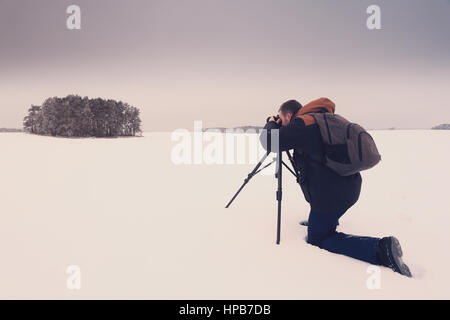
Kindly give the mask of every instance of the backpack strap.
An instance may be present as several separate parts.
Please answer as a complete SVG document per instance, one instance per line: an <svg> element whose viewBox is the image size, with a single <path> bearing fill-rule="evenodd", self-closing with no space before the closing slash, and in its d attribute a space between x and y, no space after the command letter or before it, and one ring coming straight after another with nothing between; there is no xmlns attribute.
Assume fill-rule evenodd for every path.
<svg viewBox="0 0 450 320"><path fill-rule="evenodd" d="M301 118L304 122L306 127L307 126L317 123L316 122L313 116L312 116L308 114L303 114L296 117L297 118Z"/></svg>
<svg viewBox="0 0 450 320"><path fill-rule="evenodd" d="M306 126L312 125L317 123L314 116L313 117L314 112L310 112L297 116L297 118L302 118L305 123L305 127ZM326 163L326 158L325 154L320 159L319 157L310 155L302 151L302 156L307 159L313 162L322 164L322 165Z"/></svg>

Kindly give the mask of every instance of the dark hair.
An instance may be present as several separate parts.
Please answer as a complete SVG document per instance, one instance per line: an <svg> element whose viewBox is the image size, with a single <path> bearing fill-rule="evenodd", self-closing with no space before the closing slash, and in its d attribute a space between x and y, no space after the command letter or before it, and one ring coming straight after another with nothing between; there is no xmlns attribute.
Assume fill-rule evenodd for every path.
<svg viewBox="0 0 450 320"><path fill-rule="evenodd" d="M289 100L285 102L280 106L279 111L281 111L285 116L287 113L291 113L293 117L302 107L302 106L298 101L294 100Z"/></svg>

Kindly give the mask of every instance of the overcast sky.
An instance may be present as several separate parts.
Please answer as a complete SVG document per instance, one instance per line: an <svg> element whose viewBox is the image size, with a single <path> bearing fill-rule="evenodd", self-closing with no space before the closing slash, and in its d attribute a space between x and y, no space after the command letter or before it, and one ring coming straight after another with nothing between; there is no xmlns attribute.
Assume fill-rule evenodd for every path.
<svg viewBox="0 0 450 320"><path fill-rule="evenodd" d="M262 125L269 113L275 113L280 104L289 99L296 99L303 104L324 95L336 103L336 112L366 128L427 128L450 120L450 0L345 1L325 0L126 0L0 0L0 127L21 127L23 118L31 104L40 105L48 97L75 94L89 97L121 100L140 109L144 131L162 131L180 128L193 129L193 120L202 120L204 127L223 126ZM71 3L81 7L81 30L68 30L66 26L66 9ZM370 30L366 27L367 7L375 3L381 7L381 30Z"/></svg>

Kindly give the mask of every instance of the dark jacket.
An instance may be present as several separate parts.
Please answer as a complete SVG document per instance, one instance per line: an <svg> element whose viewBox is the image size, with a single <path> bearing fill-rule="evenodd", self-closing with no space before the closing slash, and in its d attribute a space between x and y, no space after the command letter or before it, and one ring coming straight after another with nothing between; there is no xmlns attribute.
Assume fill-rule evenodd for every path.
<svg viewBox="0 0 450 320"><path fill-rule="evenodd" d="M260 141L266 149L265 141L269 141L268 146L270 149L270 138L266 139L263 135L270 134L270 129L279 129L279 139L280 151L284 151L293 149L294 162L302 178L300 185L306 201L309 202L312 210L322 212L328 212L345 211L357 201L360 195L362 179L360 173L358 173L348 176L341 176L325 166L321 160L324 156L324 146L321 137L319 128L312 116L303 114L310 112L330 112L334 113L335 107L334 103L325 97L315 100L301 108L288 125L280 127L273 121L269 121L264 127L268 132L263 131L260 137Z"/></svg>

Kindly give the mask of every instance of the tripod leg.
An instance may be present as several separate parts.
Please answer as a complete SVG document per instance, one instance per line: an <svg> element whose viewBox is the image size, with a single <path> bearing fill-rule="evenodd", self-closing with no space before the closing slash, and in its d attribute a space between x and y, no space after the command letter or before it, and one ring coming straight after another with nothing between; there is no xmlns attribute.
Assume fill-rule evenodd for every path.
<svg viewBox="0 0 450 320"><path fill-rule="evenodd" d="M278 202L277 223L277 239L276 243L278 244L280 243L281 223L281 211L282 191L282 156L281 152L278 152L277 159L277 171L276 176L278 180L278 187L277 191L276 196Z"/></svg>
<svg viewBox="0 0 450 320"><path fill-rule="evenodd" d="M225 208L228 208L234 200L244 187L249 181L258 171L259 168L262 164L269 154L269 152L267 152L258 163L252 171L252 172L249 173L246 179L244 179L244 182L232 198L228 203Z"/></svg>
<svg viewBox="0 0 450 320"><path fill-rule="evenodd" d="M294 170L293 172L291 168L289 168L289 166L283 161L282 160L282 164L287 168L289 172L291 172L294 176L295 177L297 178L297 176L294 172Z"/></svg>

